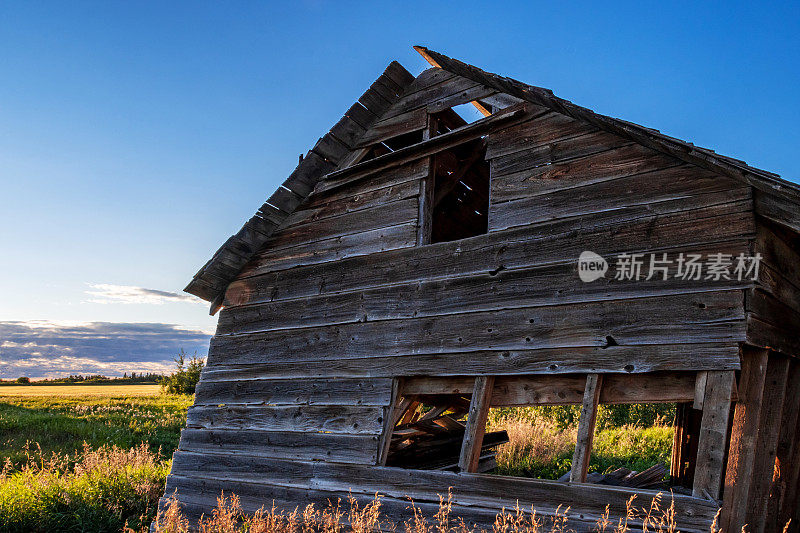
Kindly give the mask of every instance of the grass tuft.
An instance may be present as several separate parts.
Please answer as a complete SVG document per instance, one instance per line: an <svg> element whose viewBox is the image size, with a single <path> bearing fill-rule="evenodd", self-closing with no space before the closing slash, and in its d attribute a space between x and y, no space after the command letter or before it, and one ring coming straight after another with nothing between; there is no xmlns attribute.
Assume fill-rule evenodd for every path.
<svg viewBox="0 0 800 533"><path fill-rule="evenodd" d="M87 445L75 456L56 453L45 454L39 449L33 451L26 449L27 461L17 470L8 459L0 474L0 531L15 532L86 531L121 531L126 527L136 531L146 529L155 516L157 502L162 493L165 480L169 470L169 462L160 459L159 454L151 452L146 443L127 449L107 445L94 449Z"/></svg>

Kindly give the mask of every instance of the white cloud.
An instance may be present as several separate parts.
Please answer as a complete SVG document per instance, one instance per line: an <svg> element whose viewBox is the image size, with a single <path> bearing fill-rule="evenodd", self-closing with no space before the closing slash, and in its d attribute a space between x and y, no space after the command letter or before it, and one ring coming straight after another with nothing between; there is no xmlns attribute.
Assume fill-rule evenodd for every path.
<svg viewBox="0 0 800 533"><path fill-rule="evenodd" d="M25 375L32 378L56 377L71 374L104 374L110 376L121 375L125 372L163 372L174 368L173 358L181 349L190 354L206 355L211 334L199 328L193 329L172 324L152 323L66 322L31 321L27 322L0 322L0 378L7 379Z"/></svg>
<svg viewBox="0 0 800 533"><path fill-rule="evenodd" d="M105 284L89 284L92 289L85 292L93 297L87 301L88 303L109 304L155 304L159 305L171 302L185 302L196 303L205 305L204 301L196 297L191 295L134 286Z"/></svg>

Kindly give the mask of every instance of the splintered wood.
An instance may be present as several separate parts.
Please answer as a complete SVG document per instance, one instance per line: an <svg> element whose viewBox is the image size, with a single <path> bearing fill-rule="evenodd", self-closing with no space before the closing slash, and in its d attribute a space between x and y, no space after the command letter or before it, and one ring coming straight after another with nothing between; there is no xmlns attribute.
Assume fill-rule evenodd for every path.
<svg viewBox="0 0 800 533"><path fill-rule="evenodd" d="M399 424L393 428L386 465L417 469L457 471L467 428L462 419L470 409L470 399L462 394L425 396L416 401L405 397L396 409L394 418L399 420ZM477 463L471 471L486 472L496 468L496 447L509 441L507 431L497 431L483 434L482 442L476 444ZM423 412L423 406L429 410Z"/></svg>

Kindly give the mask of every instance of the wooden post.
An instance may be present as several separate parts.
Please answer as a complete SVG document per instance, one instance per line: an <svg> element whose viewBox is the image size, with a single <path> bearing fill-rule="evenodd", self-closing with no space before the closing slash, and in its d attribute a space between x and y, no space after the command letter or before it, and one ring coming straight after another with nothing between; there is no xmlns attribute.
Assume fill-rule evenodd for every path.
<svg viewBox="0 0 800 533"><path fill-rule="evenodd" d="M727 532L739 532L745 524L747 509L750 503L748 499L752 480L755 460L758 453L756 447L768 357L768 350L744 346L742 350L742 368L738 390L738 399L734 414L726 472L721 521L721 528Z"/></svg>
<svg viewBox="0 0 800 533"><path fill-rule="evenodd" d="M580 417L575 451L573 456L572 467L570 474L570 482L585 482L587 477L595 426L598 405L602 383L602 376L598 374L587 374L586 383Z"/></svg>
<svg viewBox="0 0 800 533"><path fill-rule="evenodd" d="M702 371L697 373L695 383L695 394L693 404L693 408L696 410L703 410L704 401L707 381L708 375L708 371Z"/></svg>
<svg viewBox="0 0 800 533"><path fill-rule="evenodd" d="M402 379L394 378L392 384L392 388L389 406L385 411L384 422L384 429L379 444L377 460L377 465L382 466L386 465L392 434L400 415L397 411L403 408L402 387Z"/></svg>
<svg viewBox="0 0 800 533"><path fill-rule="evenodd" d="M771 351L768 361L760 417L759 431L756 447L757 452L754 464L751 487L747 507L746 520L752 533L762 533L765 529L767 518L766 514L775 467L776 456L789 369L789 358Z"/></svg>
<svg viewBox="0 0 800 533"><path fill-rule="evenodd" d="M787 522L793 518L794 504L794 491L800 471L800 445L798 441L800 426L800 364L795 360L791 360L784 403L783 419L781 423L781 434L778 441L776 476L773 480L773 485L770 491L770 498L768 516L775 517L776 521L773 525L774 531L780 531Z"/></svg>
<svg viewBox="0 0 800 533"><path fill-rule="evenodd" d="M491 399L491 395L494 384L494 376L479 376L475 378L475 383L470 405L466 428L459 461L459 468L461 472L476 472L478 466L487 417Z"/></svg>
<svg viewBox="0 0 800 533"><path fill-rule="evenodd" d="M697 462L693 485L693 497L719 499L722 480L727 439L728 422L730 413L731 396L736 374L732 371L710 371L704 373L703 383L705 387L703 393L703 413L698 443Z"/></svg>
<svg viewBox="0 0 800 533"><path fill-rule="evenodd" d="M431 243L432 229L433 203L435 188L435 156L427 157L428 172L426 177L420 180L420 192L418 200L418 210L417 247ZM428 114L426 127L423 131L423 140L428 140L433 137L437 126L437 120L435 116Z"/></svg>

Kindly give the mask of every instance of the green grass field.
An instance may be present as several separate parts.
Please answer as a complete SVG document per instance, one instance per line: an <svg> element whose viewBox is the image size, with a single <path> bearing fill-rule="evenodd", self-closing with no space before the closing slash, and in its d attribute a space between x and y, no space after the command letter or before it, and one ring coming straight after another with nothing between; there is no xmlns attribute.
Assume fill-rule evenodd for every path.
<svg viewBox="0 0 800 533"><path fill-rule="evenodd" d="M3 385L0 389L0 466L0 517L0 532L57 531L123 531L144 531L153 519L179 436L192 396L159 394L158 385ZM554 478L569 470L574 442L575 408L518 408L494 410L489 422L490 429L508 429L511 441L498 452L498 474ZM621 466L639 470L658 462L669 462L673 428L664 424L659 411L640 413L608 408L601 413L590 470L600 472Z"/></svg>
<svg viewBox="0 0 800 533"><path fill-rule="evenodd" d="M144 442L152 451L168 459L177 447L180 429L185 423L186 411L192 400L192 396L176 396L158 395L158 385L54 385L50 386L0 387L0 459L9 458L14 466L26 460L26 449L40 448L45 455L55 452L72 454L82 449L84 442L94 448L104 445L114 445L127 449ZM27 389L30 393L23 396L21 389Z"/></svg>
<svg viewBox="0 0 800 533"><path fill-rule="evenodd" d="M121 532L125 526L136 532L145 530L154 517L158 498L162 495L172 453L177 447L181 427L185 424L186 411L193 397L159 395L159 385L66 384L62 385L5 385L0 388L0 509L0 532L54 531L98 531Z"/></svg>

